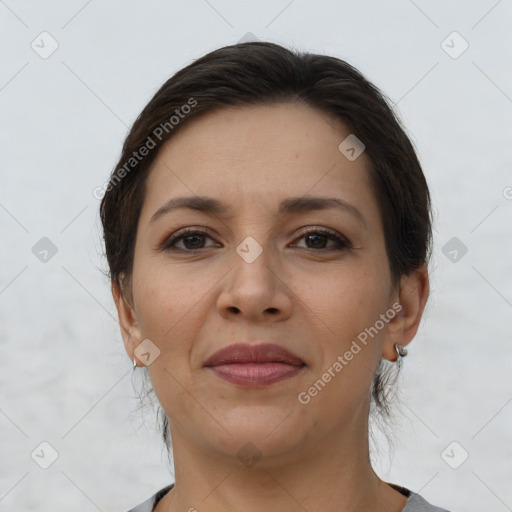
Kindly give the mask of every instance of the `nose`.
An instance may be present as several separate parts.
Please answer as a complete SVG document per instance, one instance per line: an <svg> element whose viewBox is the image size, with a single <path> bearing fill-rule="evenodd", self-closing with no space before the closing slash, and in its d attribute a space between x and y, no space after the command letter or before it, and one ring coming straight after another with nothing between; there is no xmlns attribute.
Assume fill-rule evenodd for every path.
<svg viewBox="0 0 512 512"><path fill-rule="evenodd" d="M293 293L290 287L291 277L281 263L272 255L270 250L264 249L254 261L246 260L235 252L232 268L223 281L223 287L217 302L218 311L225 319L232 319L237 317L254 322L269 321L280 321L290 317L293 305Z"/></svg>

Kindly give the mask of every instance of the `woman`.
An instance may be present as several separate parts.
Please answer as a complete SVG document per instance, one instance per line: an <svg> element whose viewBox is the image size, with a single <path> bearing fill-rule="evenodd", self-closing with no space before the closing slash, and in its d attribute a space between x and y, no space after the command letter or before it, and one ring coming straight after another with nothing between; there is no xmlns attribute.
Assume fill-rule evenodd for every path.
<svg viewBox="0 0 512 512"><path fill-rule="evenodd" d="M135 367L145 367L164 414L163 435L167 445L171 436L176 482L162 489L130 512L221 511L371 511L389 512L442 511L408 489L379 479L369 460L369 416L389 416L388 390L393 368L399 364L418 328L429 293L427 264L431 249L431 213L428 187L412 145L382 94L349 64L333 57L297 53L271 43L252 42L221 48L193 62L170 78L142 111L125 140L122 155L105 190L101 210L109 274L125 347Z"/></svg>

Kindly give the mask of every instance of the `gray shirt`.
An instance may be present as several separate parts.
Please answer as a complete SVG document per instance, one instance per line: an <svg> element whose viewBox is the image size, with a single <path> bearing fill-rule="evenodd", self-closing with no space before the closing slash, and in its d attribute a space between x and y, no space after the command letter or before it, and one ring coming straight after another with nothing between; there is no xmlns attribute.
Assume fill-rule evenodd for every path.
<svg viewBox="0 0 512 512"><path fill-rule="evenodd" d="M408 497L405 507L403 508L401 512L450 512L445 509L434 506L429 503L420 495L406 488L394 484L388 483L394 488L403 494ZM160 490L141 504L129 510L128 512L153 512L157 504L163 497L175 484L172 484Z"/></svg>

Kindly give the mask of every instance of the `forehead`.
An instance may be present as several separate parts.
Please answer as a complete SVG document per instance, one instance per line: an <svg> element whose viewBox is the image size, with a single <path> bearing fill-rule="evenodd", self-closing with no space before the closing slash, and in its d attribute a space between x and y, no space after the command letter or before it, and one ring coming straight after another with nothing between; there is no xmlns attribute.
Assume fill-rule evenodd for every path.
<svg viewBox="0 0 512 512"><path fill-rule="evenodd" d="M214 196L231 205L243 207L249 201L268 209L274 208L281 200L291 196L318 195L336 196L351 202L370 215L376 211L367 168L369 161L364 153L351 162L337 147L351 132L343 123L334 120L319 110L298 103L284 103L267 106L228 107L206 113L188 123L161 147L148 177L145 201L141 216L147 224L154 211L171 198L185 195Z"/></svg>

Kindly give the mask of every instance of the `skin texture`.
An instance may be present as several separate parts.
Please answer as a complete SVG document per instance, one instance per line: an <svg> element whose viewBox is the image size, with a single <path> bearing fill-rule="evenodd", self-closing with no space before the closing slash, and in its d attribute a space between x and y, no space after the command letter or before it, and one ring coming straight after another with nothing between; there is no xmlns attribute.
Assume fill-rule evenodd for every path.
<svg viewBox="0 0 512 512"><path fill-rule="evenodd" d="M158 504L157 512L195 509L213 512L277 510L284 512L306 509L311 512L376 510L398 512L405 506L406 498L377 477L370 465L367 432L371 385L380 357L396 361L395 343L408 344L416 334L428 295L428 276L425 266L402 278L400 289L392 286L379 210L368 179L366 154L350 162L337 148L350 131L309 106L288 103L270 106L232 107L210 112L184 126L160 151L148 179L146 195L138 225L131 296L125 298L114 284L112 289L127 353L133 362L135 348L145 339L150 339L161 352L148 367L155 393L169 417L177 485ZM202 365L216 351L235 342L274 342L292 351L307 364L298 375L261 389L249 389L223 381ZM366 328L371 326L398 301L403 307L307 405L298 402L298 394L309 389ZM281 199L306 196L338 197L356 206L365 218L367 229L351 213L333 208L279 216L276 210ZM229 205L228 214L214 215L188 209L175 210L150 223L151 216L172 197L211 196ZM208 228L208 236L175 242L182 252L158 251L158 246L184 227ZM326 238L304 237L303 227L332 229L349 240L351 247L329 251L337 243ZM252 236L264 251L249 264L235 250L247 236ZM249 468L236 453L249 442L262 458Z"/></svg>

